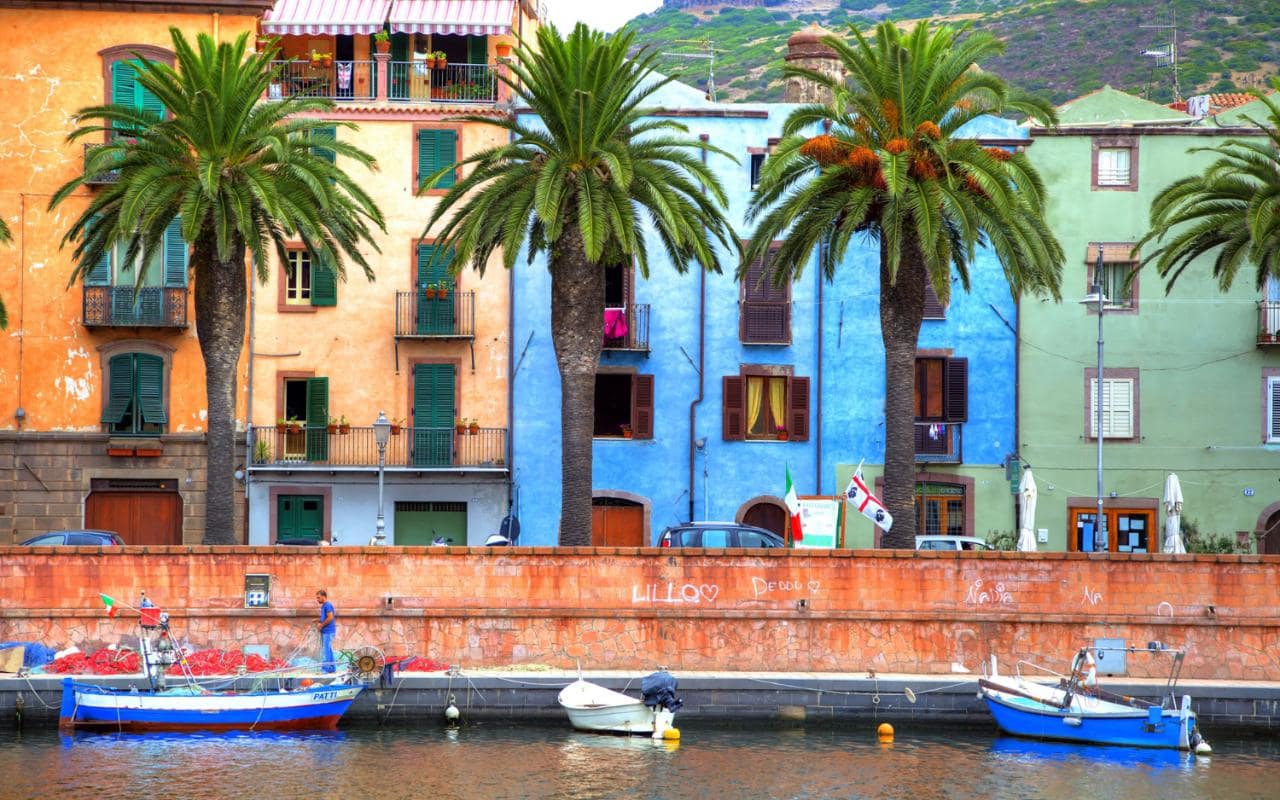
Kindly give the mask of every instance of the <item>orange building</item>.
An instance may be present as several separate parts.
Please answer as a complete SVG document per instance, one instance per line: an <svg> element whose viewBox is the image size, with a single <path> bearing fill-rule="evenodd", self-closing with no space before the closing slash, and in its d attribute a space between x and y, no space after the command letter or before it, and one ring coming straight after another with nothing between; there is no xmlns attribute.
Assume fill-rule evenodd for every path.
<svg viewBox="0 0 1280 800"><path fill-rule="evenodd" d="M436 242L422 233L440 195L462 175L460 169L429 186L424 182L433 172L505 141L506 134L493 127L451 120L461 114L510 115L508 92L496 79L505 55L519 36L530 37L539 21L533 5L515 0L314 2L310 0L279 0L261 21L263 38L278 37L281 73L269 94L331 97L337 106L325 119L358 124L358 131L335 125L332 135L355 144L377 158L378 172L344 164L383 209L388 232L376 234L379 253L370 254L376 281L353 269L341 280L296 242L286 263L271 263L268 283L254 286L248 359L251 433L247 451L248 543L259 544L287 540L364 544L374 538L379 511L378 450L373 423L382 411L393 424L385 446L383 513L388 544L480 544L497 529L510 504L508 377L511 364L509 275L496 256L483 276L468 269L454 278L445 267L430 265ZM390 35L378 43L373 34L386 30Z"/></svg>
<svg viewBox="0 0 1280 800"><path fill-rule="evenodd" d="M0 247L0 292L9 310L9 328L0 334L0 543L20 541L42 530L95 527L118 530L129 543L194 543L203 537L206 472L204 371L195 331L184 245L176 236L164 254L141 266L114 257L95 267L85 284L68 287L73 255L59 244L71 221L85 208L95 188L87 186L51 213L45 210L54 191L81 171L86 143L66 143L76 110L112 101L155 102L132 81L134 53L173 63L168 27L175 26L191 37L203 32L225 41L254 28L271 0L118 0L114 2L0 1L0 74L6 76L0 118L0 211L13 233L12 244ZM144 270L143 289L134 295L135 267Z"/></svg>

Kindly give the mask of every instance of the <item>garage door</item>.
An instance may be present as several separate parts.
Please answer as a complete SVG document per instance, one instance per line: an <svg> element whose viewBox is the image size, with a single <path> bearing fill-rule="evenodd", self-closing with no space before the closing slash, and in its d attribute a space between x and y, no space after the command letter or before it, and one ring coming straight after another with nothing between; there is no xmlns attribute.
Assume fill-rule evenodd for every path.
<svg viewBox="0 0 1280 800"><path fill-rule="evenodd" d="M114 531L120 534L127 545L183 545L182 523L183 517L183 501L176 489L176 479L152 481L94 481L91 492L86 501L85 528Z"/></svg>

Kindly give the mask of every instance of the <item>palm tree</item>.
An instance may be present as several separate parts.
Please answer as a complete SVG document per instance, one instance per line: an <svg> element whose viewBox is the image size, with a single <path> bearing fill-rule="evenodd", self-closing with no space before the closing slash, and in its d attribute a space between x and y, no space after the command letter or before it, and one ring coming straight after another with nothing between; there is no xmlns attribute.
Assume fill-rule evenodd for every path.
<svg viewBox="0 0 1280 800"><path fill-rule="evenodd" d="M1223 292L1229 290L1241 267L1250 261L1256 266L1255 285L1261 291L1269 275L1280 280L1280 170L1280 102L1253 89L1266 108L1267 120L1261 121L1246 117L1264 136L1250 139L1232 138L1215 147L1195 148L1190 152L1210 152L1219 156L1202 174L1185 177L1164 188L1153 201L1150 213L1151 230L1137 245L1138 249L1151 241L1163 242L1142 260L1141 266L1154 262L1169 291L1183 271L1199 256L1218 249L1211 271ZM1280 79L1272 78L1272 86L1280 90Z"/></svg>
<svg viewBox="0 0 1280 800"><path fill-rule="evenodd" d="M783 138L763 168L760 184L749 204L748 219L760 221L747 248L740 278L751 261L765 256L774 240L783 241L768 263L775 282L798 279L816 247L824 275L831 281L855 234L879 243L880 322L885 353L885 450L884 501L895 521L884 545L911 548L915 534L913 412L916 349L927 281L945 304L949 298L953 268L967 292L976 246L989 246L1000 260L1013 293L1038 289L1058 298L1063 251L1043 220L1044 187L1025 154L981 146L956 134L964 125L979 116L1019 110L1051 123L1057 121L1049 104L1013 91L997 76L977 70L976 62L1003 51L999 41L987 34L921 22L908 35L886 21L869 38L851 26L852 43L831 35L822 41L837 53L848 78L832 78L807 69L786 67L786 74L819 83L831 94L831 102L798 107L786 121ZM821 124L826 132L808 136Z"/></svg>
<svg viewBox="0 0 1280 800"><path fill-rule="evenodd" d="M10 241L11 235L7 224L2 220L0 220L0 242L6 243ZM7 312L1 297L0 300L0 329L7 329Z"/></svg>
<svg viewBox="0 0 1280 800"><path fill-rule="evenodd" d="M541 124L471 115L461 119L508 130L511 141L463 160L474 168L441 199L426 229L449 216L438 235L446 248L455 248L455 269L468 263L482 273L491 254L500 247L505 268L511 269L519 252L527 246L529 259L546 252L551 279L551 331L561 378L562 484L560 544L590 545L594 381L601 350L605 267L634 261L642 275L648 275L648 252L642 229L648 219L670 261L681 272L693 261L700 269L720 271L720 252L740 250L721 211L726 199L720 183L698 156L712 147L678 133L686 129L672 120L646 119L645 100L671 79L654 74L655 53L646 47L628 58L633 36L628 30L608 37L579 23L565 39L551 24L538 30L536 51L522 41L505 82L539 119Z"/></svg>
<svg viewBox="0 0 1280 800"><path fill-rule="evenodd" d="M237 367L244 338L246 302L246 255L252 256L259 280L266 281L271 249L284 261L286 240L299 237L318 260L344 275L344 258L358 264L372 281L372 270L358 246L370 240L370 224L386 229L380 212L368 195L344 172L316 151L316 129L336 124L300 115L321 113L332 106L327 100L292 98L277 102L263 102L273 74L272 52L246 54L247 33L232 43L216 43L209 35L199 34L194 50L177 28L171 28L177 68L138 57L137 82L163 102L167 117L122 104L82 108L70 140L107 134L109 141L86 160L84 174L61 187L49 203L51 209L70 198L89 176L116 169L120 179L97 193L65 234L63 243L76 243L72 284L120 243L129 262L159 251L167 225L180 215L182 236L191 247L197 333L205 367L208 410L208 470L205 543L234 544L233 483ZM345 142L326 138L322 148L373 169L373 157Z"/></svg>

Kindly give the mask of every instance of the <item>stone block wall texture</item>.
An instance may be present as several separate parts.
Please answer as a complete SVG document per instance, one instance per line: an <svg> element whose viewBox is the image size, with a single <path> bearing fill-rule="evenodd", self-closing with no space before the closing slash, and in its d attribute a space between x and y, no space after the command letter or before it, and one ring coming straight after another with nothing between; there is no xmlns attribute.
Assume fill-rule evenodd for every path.
<svg viewBox="0 0 1280 800"><path fill-rule="evenodd" d="M1010 670L1018 658L1063 668L1075 649L1098 638L1117 638L1139 648L1154 640L1189 650L1183 676L1210 679L1273 679L1280 671L1280 556L1231 556L927 553L880 551L682 551L617 548L348 548L196 547L39 550L0 546L0 640L31 640L90 649L131 639L138 633L131 612L108 619L98 592L135 606L142 592L172 614L175 634L196 648L270 644L273 657L315 653L315 588L326 587L339 613L338 646L378 645L390 656L417 654L468 667L540 664L562 668L646 670L662 665L675 670L734 670L945 673L977 669L992 653ZM271 574L271 608L244 609L245 574ZM1129 658L1129 676L1164 675L1163 659Z"/></svg>

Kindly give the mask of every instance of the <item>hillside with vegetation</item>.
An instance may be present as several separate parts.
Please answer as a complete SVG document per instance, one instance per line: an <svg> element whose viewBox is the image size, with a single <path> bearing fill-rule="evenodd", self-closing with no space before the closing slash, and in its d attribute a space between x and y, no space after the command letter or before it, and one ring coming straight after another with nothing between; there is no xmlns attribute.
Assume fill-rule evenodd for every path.
<svg viewBox="0 0 1280 800"><path fill-rule="evenodd" d="M1206 92L1231 92L1264 85L1280 66L1280 3L1275 0L1091 0L734 0L735 5L697 0L668 0L669 5L628 23L637 33L637 41L660 49L661 68L705 89L708 75L708 60L677 55L705 53L704 41L715 47L715 80L720 100L765 101L782 100L782 67L786 38L811 21L835 32L846 32L850 23L866 31L882 18L903 22L929 17L972 21L976 29L990 31L1007 43L1005 55L982 65L1023 89L1042 94L1057 104L1107 85L1163 103L1174 99L1173 71L1143 51L1167 50L1172 37L1169 28L1150 27L1178 20L1178 80L1183 98Z"/></svg>

